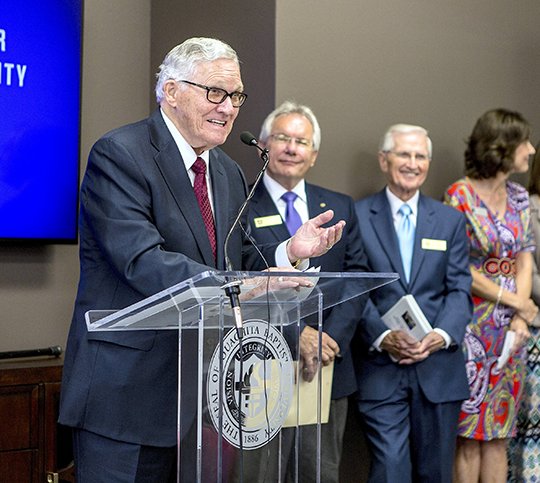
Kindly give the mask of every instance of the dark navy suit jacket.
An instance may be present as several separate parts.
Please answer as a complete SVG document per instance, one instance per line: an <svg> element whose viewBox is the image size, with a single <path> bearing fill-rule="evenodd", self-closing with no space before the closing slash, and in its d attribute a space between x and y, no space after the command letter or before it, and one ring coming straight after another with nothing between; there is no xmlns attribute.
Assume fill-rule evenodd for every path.
<svg viewBox="0 0 540 483"><path fill-rule="evenodd" d="M306 183L306 194L310 219L329 209L334 210L334 220L346 220L342 240L323 256L311 259L311 266L320 266L323 272L367 271L367 263L362 245L359 237L358 224L355 214L353 201L349 196ZM359 297L332 309L325 316L322 329L339 344L342 358L335 361L332 398L335 399L352 394L356 389L356 384L350 348L350 343L355 331L365 303L365 298ZM285 223L257 228L253 219L275 215L279 216L279 212L263 183L261 182L248 206L248 218L252 237L261 245L283 241L291 237Z"/></svg>
<svg viewBox="0 0 540 483"><path fill-rule="evenodd" d="M456 210L428 197L420 195L410 282L406 283L389 203L384 190L374 195L356 202L356 209L360 227L360 236L368 257L370 269L375 272L398 272L401 279L371 292L367 306L355 340L355 360L358 383L358 397L362 400L384 400L395 390L400 379L399 373L404 367L392 362L387 352L372 351L372 344L387 329L380 317L405 294L413 294L431 325L443 329L453 340L451 348L439 350L423 361L414 365L422 391L430 402L437 403L464 400L470 396L461 346L466 326L472 317L471 286L471 277L468 264L468 245L464 217Z"/></svg>
<svg viewBox="0 0 540 483"><path fill-rule="evenodd" d="M60 423L90 431L118 440L156 446L175 446L176 440L178 332L172 331L87 332L84 315L89 309L120 309L202 272L216 267L200 210L180 153L158 110L150 118L108 133L93 145L81 190L80 229L80 280L66 352L61 399ZM212 184L216 228L218 269L225 269L223 246L226 235L246 196L246 183L239 166L218 148L210 151L209 167ZM235 270L246 268L256 270L264 268L252 246L243 239L240 230L235 230L229 244L231 261ZM182 381L191 381L196 396L193 374L182 373ZM182 416L189 422L194 413L186 410ZM274 264L273 249L264 254Z"/></svg>

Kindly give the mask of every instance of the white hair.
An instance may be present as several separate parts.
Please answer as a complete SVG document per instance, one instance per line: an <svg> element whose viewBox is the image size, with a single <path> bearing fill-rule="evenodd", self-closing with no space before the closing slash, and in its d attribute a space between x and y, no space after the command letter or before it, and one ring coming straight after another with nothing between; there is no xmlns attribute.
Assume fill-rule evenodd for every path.
<svg viewBox="0 0 540 483"><path fill-rule="evenodd" d="M387 152L392 151L395 145L395 141L394 134L400 134L419 133L425 135L427 140L428 155L431 160L432 154L432 142L430 138L426 129L420 126L405 124L395 124L389 128L383 137L380 144L380 152Z"/></svg>
<svg viewBox="0 0 540 483"><path fill-rule="evenodd" d="M198 64L204 62L211 62L223 58L233 60L239 65L237 53L227 44L217 39L200 37L187 39L187 40L173 48L165 57L156 75L157 79L155 90L157 102L160 103L164 96L163 89L165 83L169 80L189 80Z"/></svg>
<svg viewBox="0 0 540 483"><path fill-rule="evenodd" d="M313 137L312 141L314 150L318 151L320 146L321 138L321 132L319 124L315 115L309 107L297 103L293 101L285 101L267 116L263 123L259 137L262 142L267 143L269 137L274 123L277 118L284 115L297 114L303 116L311 123L313 130Z"/></svg>

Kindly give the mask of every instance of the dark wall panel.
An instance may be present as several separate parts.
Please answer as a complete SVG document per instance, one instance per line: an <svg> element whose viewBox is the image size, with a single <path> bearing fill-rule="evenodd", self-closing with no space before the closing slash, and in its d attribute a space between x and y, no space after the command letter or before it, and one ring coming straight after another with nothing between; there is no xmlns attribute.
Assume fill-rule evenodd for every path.
<svg viewBox="0 0 540 483"><path fill-rule="evenodd" d="M214 2L191 0L180 1L170 0L154 0L152 4L151 55L151 71L154 75L165 54L173 47L188 38L197 36L218 38L229 44L236 50L241 61L242 76L246 92L249 96L238 117L229 139L222 148L242 166L249 181L253 180L260 166L256 152L240 142L239 134L246 129L256 135L264 118L275 106L275 0L232 0L225 2ZM155 107L154 99L151 108Z"/></svg>

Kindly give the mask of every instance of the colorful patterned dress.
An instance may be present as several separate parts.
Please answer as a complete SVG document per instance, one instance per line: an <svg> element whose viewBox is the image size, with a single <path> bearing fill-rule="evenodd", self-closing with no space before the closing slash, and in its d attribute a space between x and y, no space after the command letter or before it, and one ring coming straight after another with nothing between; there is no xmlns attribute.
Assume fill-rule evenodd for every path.
<svg viewBox="0 0 540 483"><path fill-rule="evenodd" d="M509 450L509 483L540 483L540 326L531 326L530 330L531 334L527 347L527 373L523 395L518 415L517 430L517 436L510 441ZM540 198L537 194L530 197L531 207L531 223L538 243L540 232ZM537 305L540 305L540 258L538 250L535 257L537 272L533 279L533 299ZM540 320L540 313L536 318L536 325Z"/></svg>
<svg viewBox="0 0 540 483"><path fill-rule="evenodd" d="M496 367L503 348L505 336L514 313L512 308L473 295L474 312L473 319L467 327L464 342L467 372L471 393L470 398L462 403L458 432L461 437L479 440L488 440L512 437L516 434L517 414L525 376L525 350L511 356L503 367ZM510 181L506 182L507 198L506 211L502 220L492 213L475 192L468 179L464 178L450 186L445 195L445 202L463 212L467 219L467 230L470 247L470 264L508 291L515 292L514 263L516 255L522 251L534 251L534 239L530 226L529 200L527 191L520 185Z"/></svg>

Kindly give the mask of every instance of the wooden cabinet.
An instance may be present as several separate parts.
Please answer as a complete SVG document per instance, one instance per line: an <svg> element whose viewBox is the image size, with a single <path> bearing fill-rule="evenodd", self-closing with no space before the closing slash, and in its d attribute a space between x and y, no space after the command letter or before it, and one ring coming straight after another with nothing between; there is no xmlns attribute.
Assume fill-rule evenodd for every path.
<svg viewBox="0 0 540 483"><path fill-rule="evenodd" d="M61 357L42 360L0 360L0 483L35 483L74 481L71 470L59 470L71 463L71 443L68 432L57 425L62 363Z"/></svg>

